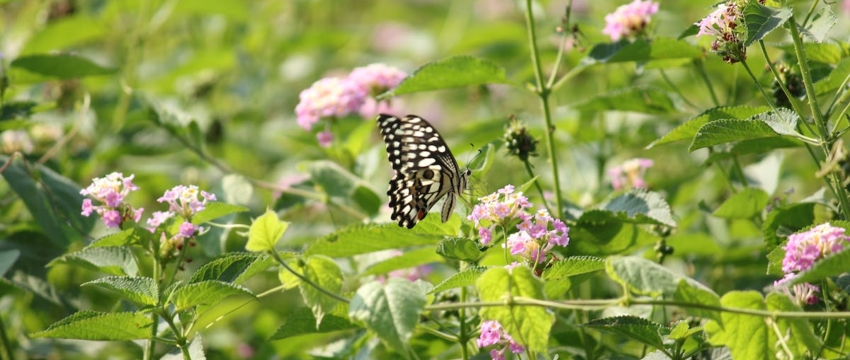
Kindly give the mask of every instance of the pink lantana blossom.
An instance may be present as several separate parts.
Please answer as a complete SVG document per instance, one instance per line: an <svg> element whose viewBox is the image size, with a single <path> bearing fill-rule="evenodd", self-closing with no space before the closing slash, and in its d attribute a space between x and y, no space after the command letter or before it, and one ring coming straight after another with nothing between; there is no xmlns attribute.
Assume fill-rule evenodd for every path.
<svg viewBox="0 0 850 360"><path fill-rule="evenodd" d="M100 215L107 227L113 228L120 227L123 221L132 219L133 221L138 222L144 210L143 208L136 209L131 205L123 201L130 192L140 189L132 182L134 175L126 177L121 173L116 172L108 175L102 178L94 178L89 186L81 190L80 194L89 197L82 200L81 214L88 217L95 212ZM95 205L94 200L103 205Z"/></svg>
<svg viewBox="0 0 850 360"><path fill-rule="evenodd" d="M647 184L643 178L645 173L648 168L652 167L654 163L651 159L638 158L634 159L628 160L618 166L608 170L608 174L611 179L612 187L616 190L621 190L629 188L646 188Z"/></svg>
<svg viewBox="0 0 850 360"><path fill-rule="evenodd" d="M494 345L498 346L497 348L490 351L490 354L493 359L504 359L505 352L509 351L516 354L524 352L525 348L514 340L510 335L506 333L500 323L494 320L483 321L481 325L480 335L477 341L479 348L482 348Z"/></svg>
<svg viewBox="0 0 850 360"><path fill-rule="evenodd" d="M298 124L307 131L311 130L312 126L322 118L341 117L357 112L367 96L367 92L361 85L346 78L331 77L322 79L316 82L309 88L299 94L300 101L295 110L297 117Z"/></svg>
<svg viewBox="0 0 850 360"><path fill-rule="evenodd" d="M602 32L610 36L611 40L616 42L623 38L633 38L643 32L650 22L652 15L658 12L659 4L652 1L648 1L634 0L633 2L619 7L613 12L605 16L606 25Z"/></svg>

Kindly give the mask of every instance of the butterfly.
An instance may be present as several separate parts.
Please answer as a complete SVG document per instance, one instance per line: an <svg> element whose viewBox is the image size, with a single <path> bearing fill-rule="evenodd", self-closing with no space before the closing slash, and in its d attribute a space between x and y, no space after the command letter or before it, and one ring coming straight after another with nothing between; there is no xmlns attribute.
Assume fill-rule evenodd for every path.
<svg viewBox="0 0 850 360"><path fill-rule="evenodd" d="M446 197L442 207L441 220L445 223L453 212L457 199L466 188L468 179L471 173L469 169L461 171L453 155L440 134L424 119L414 114L401 118L392 115L380 114L377 119L377 124L382 134L386 147L388 158L394 171L387 194L390 198L389 204L392 209L391 219L397 221L399 226L413 228L441 198Z"/></svg>

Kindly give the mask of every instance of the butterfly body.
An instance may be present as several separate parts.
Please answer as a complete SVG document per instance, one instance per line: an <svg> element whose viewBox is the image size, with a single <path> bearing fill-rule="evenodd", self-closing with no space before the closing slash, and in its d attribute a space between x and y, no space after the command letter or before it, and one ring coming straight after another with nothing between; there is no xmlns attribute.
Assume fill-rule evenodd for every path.
<svg viewBox="0 0 850 360"><path fill-rule="evenodd" d="M441 220L446 223L456 204L458 196L465 190L470 170L461 171L453 155L439 133L425 120L415 115L408 115L402 118L380 113L377 119L378 126L381 131L386 147L389 160L394 171L387 194L390 198L389 206L393 209L391 218L397 221L400 226L411 228L426 216L428 212L441 198L446 197L441 212Z"/></svg>

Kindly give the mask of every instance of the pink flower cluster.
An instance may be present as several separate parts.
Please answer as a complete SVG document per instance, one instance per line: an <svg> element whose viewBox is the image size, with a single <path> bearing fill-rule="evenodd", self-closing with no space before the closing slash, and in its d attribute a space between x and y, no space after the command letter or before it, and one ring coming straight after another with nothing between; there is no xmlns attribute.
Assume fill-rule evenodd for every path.
<svg viewBox="0 0 850 360"><path fill-rule="evenodd" d="M569 228L559 219L552 218L544 208L532 216L525 211L533 205L519 192L515 192L514 186L508 185L496 192L478 199L482 202L475 205L467 219L475 222L482 245L489 245L493 240L492 232L495 225L504 227L515 220L519 220L518 231L509 235L502 247L509 248L511 254L521 256L535 263L542 263L546 258L546 253L555 246L567 246L569 242Z"/></svg>
<svg viewBox="0 0 850 360"><path fill-rule="evenodd" d="M637 188L646 188L647 185L643 177L647 169L653 166L653 162L651 159L637 158L625 161L621 165L608 170L608 174L611 178L612 186L615 190L620 190L628 187Z"/></svg>
<svg viewBox="0 0 850 360"><path fill-rule="evenodd" d="M130 205L124 202L125 197L131 192L140 189L132 183L134 175L126 177L121 173L116 172L108 175L102 178L94 178L88 187L80 191L80 194L90 197L83 200L82 205L82 215L88 217L95 211L99 214L108 228L118 228L125 220L132 218L136 223L140 219L144 209L143 208L135 209ZM94 205L92 199L96 200L103 205Z"/></svg>
<svg viewBox="0 0 850 360"><path fill-rule="evenodd" d="M786 283L800 272L808 270L818 261L832 254L843 250L850 239L845 233L845 229L840 227L833 227L828 223L824 223L806 231L800 232L790 235L784 248L786 253L782 263L782 269L785 273L785 277L775 282L776 287ZM799 300L810 304L818 300L814 294L819 290L816 286L809 284L798 284L793 287L794 292Z"/></svg>
<svg viewBox="0 0 850 360"><path fill-rule="evenodd" d="M201 231L200 227L197 227L191 223L191 218L198 212L204 210L208 201L216 201L216 195L204 191L200 191L196 185L179 185L169 190L165 191L164 195L156 200L161 203L165 202L169 204L169 211L164 212L160 211L154 212L147 222L149 226L148 230L154 232L156 228L169 219L177 215L186 220L179 228L178 234L175 234L176 237L185 238L192 237L196 231Z"/></svg>
<svg viewBox="0 0 850 360"><path fill-rule="evenodd" d="M613 12L605 16L606 25L602 32L610 36L611 40L615 42L623 38L633 38L643 32L649 23L652 15L658 12L659 4L652 1L648 1L634 0L633 2L619 7Z"/></svg>
<svg viewBox="0 0 850 360"><path fill-rule="evenodd" d="M493 345L499 345L500 348L491 350L490 354L493 360L503 360L509 348L512 353L519 354L526 350L523 346L514 341L512 337L504 331L501 325L498 321L490 320L482 322L481 327L480 335L477 341L479 348L481 348Z"/></svg>
<svg viewBox="0 0 850 360"><path fill-rule="evenodd" d="M363 117L373 117L379 112L389 110L387 105L382 105L370 97L384 92L398 85L407 75L400 70L378 63L354 69L346 78L334 77L324 78L316 82L309 88L301 92L299 96L300 101L295 109L298 123L302 128L308 131L312 130L313 125L323 119L331 120L359 112ZM319 144L323 147L329 147L333 139L332 133L327 129L317 135Z"/></svg>
<svg viewBox="0 0 850 360"><path fill-rule="evenodd" d="M711 50L724 58L722 59L729 63L735 63L746 59L746 49L743 45L742 36L745 36L746 29L742 21L743 16L741 8L736 2L732 1L719 5L717 9L700 21L694 24L700 27L697 36L714 36L715 38L711 45Z"/></svg>

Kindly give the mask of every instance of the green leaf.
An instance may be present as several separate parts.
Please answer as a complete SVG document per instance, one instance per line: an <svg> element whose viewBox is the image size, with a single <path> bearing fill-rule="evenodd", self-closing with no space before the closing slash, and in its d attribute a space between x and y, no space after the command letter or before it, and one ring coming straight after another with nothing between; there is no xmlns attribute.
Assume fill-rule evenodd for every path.
<svg viewBox="0 0 850 360"><path fill-rule="evenodd" d="M76 252L64 255L51 261L47 266L51 266L58 263L62 263L79 265L95 271L100 271L108 274L122 276L136 276L138 273L138 266L131 250L126 247L95 247L84 249Z"/></svg>
<svg viewBox="0 0 850 360"><path fill-rule="evenodd" d="M74 46L100 39L107 33L108 27L94 18L86 16L77 15L68 17L56 19L48 22L45 28L33 35L26 43L24 47L21 51L20 55L26 55L38 53L47 53L55 51L68 50Z"/></svg>
<svg viewBox="0 0 850 360"><path fill-rule="evenodd" d="M560 296L570 289L572 284L569 277L595 272L604 269L605 265L604 259L590 256L571 256L553 263L543 271L542 278L545 282L545 291L548 299L552 299Z"/></svg>
<svg viewBox="0 0 850 360"><path fill-rule="evenodd" d="M342 272L337 264L331 259L327 257L319 255L309 257L303 269L303 276L307 279L313 282L313 285L302 282L300 286L301 293L306 305L310 306L316 319L316 328L320 326L324 315L334 309L340 301L331 297L318 290L316 286L320 287L333 293L338 294L342 288L343 277Z"/></svg>
<svg viewBox="0 0 850 360"><path fill-rule="evenodd" d="M785 23L793 14L791 8L772 8L761 5L756 2L748 2L743 11L747 32L747 38L743 46L749 46L755 42L761 40L771 32Z"/></svg>
<svg viewBox="0 0 850 360"><path fill-rule="evenodd" d="M1 251L0 252L0 278L2 278L5 274L15 263L21 254L20 250L14 249L10 249Z"/></svg>
<svg viewBox="0 0 850 360"><path fill-rule="evenodd" d="M685 277L681 277L678 282L676 291L673 295L674 299L681 302L695 304L699 304L716 308L720 306L720 297L711 289L692 279ZM708 319L721 320L720 312L715 310L705 309L697 307L687 307L685 310L691 315Z"/></svg>
<svg viewBox="0 0 850 360"><path fill-rule="evenodd" d="M24 166L21 160L15 160L0 173L8 183L10 188L14 191L23 202L42 231L58 248L65 249L69 241L69 236L79 236L80 232L87 233L93 228L96 220L95 216L84 218L81 214L81 207L84 197L79 193L80 187L68 179L48 168L40 165ZM0 155L0 163L6 163L8 157Z"/></svg>
<svg viewBox="0 0 850 360"><path fill-rule="evenodd" d="M133 227L101 237L102 238L97 239L87 246L86 248L104 247L117 247L140 243L141 238L146 235L148 235L140 231L136 231L140 228Z"/></svg>
<svg viewBox="0 0 850 360"><path fill-rule="evenodd" d="M224 299L230 296L239 295L256 296L249 290L241 286L216 280L209 280L187 284L179 284L169 297L168 302L173 304L178 311L188 309L195 306L210 307L216 305Z"/></svg>
<svg viewBox="0 0 850 360"><path fill-rule="evenodd" d="M230 20L238 21L239 20L245 20L250 17L246 3L238 0L219 0L215 1L193 0L184 0L174 5L173 11L175 15L220 15Z"/></svg>
<svg viewBox="0 0 850 360"><path fill-rule="evenodd" d="M767 274L770 275L774 275L778 277L783 277L785 274L782 268L782 263L786 254L783 244L775 247L768 253L767 257L768 261Z"/></svg>
<svg viewBox="0 0 850 360"><path fill-rule="evenodd" d="M850 263L850 246L839 252L831 254L815 262L808 270L798 273L791 282L791 284L812 283L817 283L826 278L839 275L848 271L847 263Z"/></svg>
<svg viewBox="0 0 850 360"><path fill-rule="evenodd" d="M710 109L687 121L683 124L677 127L646 147L648 148L677 141L692 139L704 125L710 122L725 119L746 119L760 113L770 110L770 107L764 106L759 107L741 106L735 106L731 107L718 107Z"/></svg>
<svg viewBox="0 0 850 360"><path fill-rule="evenodd" d="M675 113L677 110L670 94L666 91L661 89L648 87L629 87L631 88L620 89L607 94L595 96L578 103L571 106L580 111L595 112L608 111L626 111L650 114L668 114Z"/></svg>
<svg viewBox="0 0 850 360"><path fill-rule="evenodd" d="M840 88L844 81L850 74L850 58L845 58L838 63L827 76L814 83L815 93L818 95L823 95L831 93Z"/></svg>
<svg viewBox="0 0 850 360"><path fill-rule="evenodd" d="M215 280L237 284L242 283L256 274L264 271L275 264L274 259L268 255L260 254L237 252L228 252L206 263L197 270L188 282L193 283L209 280Z"/></svg>
<svg viewBox="0 0 850 360"><path fill-rule="evenodd" d="M597 319L581 325L583 327L591 328L606 332L623 336L632 339L656 349L664 349L664 344L662 339L662 335L670 331L661 325L639 317L631 316L619 316L606 318Z"/></svg>
<svg viewBox="0 0 850 360"><path fill-rule="evenodd" d="M824 41L829 31L837 22L837 17L830 6L822 6L818 12L814 16L809 24L806 28L801 30L802 34L807 36L811 40L815 42L820 43Z"/></svg>
<svg viewBox="0 0 850 360"><path fill-rule="evenodd" d="M329 161L312 161L307 166L307 170L316 186L329 196L341 199L344 201L352 201L366 211L371 214L377 213L383 203L373 188L368 184L335 162Z"/></svg>
<svg viewBox="0 0 850 360"><path fill-rule="evenodd" d="M31 334L30 337L41 338L56 338L90 340L106 340L110 341L148 339L151 334L151 320L143 314L130 312L112 313L104 313L85 310L76 313L49 326L47 330Z"/></svg>
<svg viewBox="0 0 850 360"><path fill-rule="evenodd" d="M91 76L108 75L116 72L115 68L108 68L97 64L81 56L69 54L39 54L35 55L28 55L17 58L11 62L10 68L24 70L28 72L51 78L62 79L71 79Z"/></svg>
<svg viewBox="0 0 850 360"><path fill-rule="evenodd" d="M249 251L256 252L273 251L275 245L287 230L289 223L280 220L275 212L267 209L266 213L258 218L252 223L249 233L249 238L245 248Z"/></svg>
<svg viewBox="0 0 850 360"><path fill-rule="evenodd" d="M570 251L577 254L602 256L633 251L651 244L655 243L659 240L657 236L653 235L642 229L638 223L626 223L616 215L606 211L598 210L592 210L583 214L578 223L570 227Z"/></svg>
<svg viewBox="0 0 850 360"><path fill-rule="evenodd" d="M823 342L814 333L810 322L806 319L790 318L784 318L775 320L782 333L786 334L789 329L791 335L784 339L791 351L794 358L805 358L806 352L810 354L818 354L823 348ZM766 302L768 309L772 311L783 312L800 312L804 311L800 307L793 303L787 295L782 293L772 292L767 295Z"/></svg>
<svg viewBox="0 0 850 360"><path fill-rule="evenodd" d="M780 107L779 112L768 111L754 116L746 120L718 120L708 123L701 127L689 148L690 152L707 147L735 141L769 138L784 135L798 137L802 136L795 129L799 116L791 111Z"/></svg>
<svg viewBox="0 0 850 360"><path fill-rule="evenodd" d="M728 346L733 359L764 360L773 360L774 348L776 337L761 316L748 315L729 312L721 312L722 322L711 320L705 325L706 332L709 336L708 340L713 346ZM721 304L725 307L761 310L766 310L766 306L760 294L754 291L733 291L728 293L721 298Z"/></svg>
<svg viewBox="0 0 850 360"><path fill-rule="evenodd" d="M428 294L432 294L456 288L475 285L476 282L480 277L488 268L483 266L471 266L455 274L444 280L428 292Z"/></svg>
<svg viewBox="0 0 850 360"><path fill-rule="evenodd" d="M680 277L674 274L669 270L660 265L642 258L636 257L630 257L614 256L606 259L605 269L612 280L622 285L624 289L628 289L632 293L654 297L665 295L673 295L677 290Z"/></svg>
<svg viewBox="0 0 850 360"><path fill-rule="evenodd" d="M609 222L615 219L622 222L641 224L655 224L673 227L677 226L670 207L661 195L655 192L639 189L635 189L630 192L620 195L605 204L601 205L603 211L595 210L585 212L579 219L579 222Z"/></svg>
<svg viewBox="0 0 850 360"><path fill-rule="evenodd" d="M147 305L157 305L158 301L158 286L156 282L153 278L145 277L111 276L92 281L82 284L83 286L90 285L96 285L119 293L125 298L138 304Z"/></svg>
<svg viewBox="0 0 850 360"><path fill-rule="evenodd" d="M490 84L506 84L510 83L506 76L504 69L487 60L466 56L457 56L428 63L419 68L411 75L406 78L395 88L379 96L377 100L382 100L393 96L410 93L470 86Z"/></svg>
<svg viewBox="0 0 850 360"><path fill-rule="evenodd" d="M763 154L768 153L772 150L787 148L802 147L805 143L795 138L785 137L772 137L766 138L744 140L734 143L730 146L713 148L705 164L711 164L743 155L754 154Z"/></svg>
<svg viewBox="0 0 850 360"><path fill-rule="evenodd" d="M815 220L815 203L809 202L799 202L773 208L768 214L762 226L762 231L767 247L773 247L779 245L783 240L777 235L777 231L781 230L785 235L793 233L811 225Z"/></svg>
<svg viewBox="0 0 850 360"><path fill-rule="evenodd" d="M721 218L734 219L748 219L761 213L767 205L769 200L769 196L764 190L756 188L746 188L741 191L734 194L724 201L718 209L714 211L713 216Z"/></svg>
<svg viewBox="0 0 850 360"><path fill-rule="evenodd" d="M381 340L386 343L388 347L399 353L405 354L409 352L409 341L419 320L419 313L424 307L427 301L426 297L417 286L406 280L395 278L388 278L385 285L375 281L365 284L359 288L350 303L349 316L353 319L363 322L368 329L376 333Z"/></svg>
<svg viewBox="0 0 850 360"><path fill-rule="evenodd" d="M446 236L456 236L460 227L460 222L457 216L452 216L448 222L442 224L438 216L428 216L412 230L400 227L394 223L383 224L379 225L371 224L367 225L357 224L343 228L320 239L307 248L305 255L321 254L332 257L344 257L390 249L426 245L435 245Z"/></svg>
<svg viewBox="0 0 850 360"><path fill-rule="evenodd" d="M34 112L34 110L39 104L33 101L8 101L1 105L0 106L0 121L0 125L9 122L5 120L22 119L29 119ZM16 129L15 128L3 126L0 130ZM20 128L24 127L23 123Z"/></svg>
<svg viewBox="0 0 850 360"><path fill-rule="evenodd" d="M826 42L821 43L811 42L805 42L803 47L808 60L813 63L832 64L837 64L846 57L847 50L840 43ZM795 53L794 44L789 42L788 44L777 46L781 50L791 54Z"/></svg>
<svg viewBox="0 0 850 360"><path fill-rule="evenodd" d="M629 62L645 62L653 60L678 59L691 59L700 57L704 54L699 49L685 41L668 38L658 37L649 42L643 39L638 39L633 42L626 41L622 41L615 43L603 43L595 45L583 62L587 64Z"/></svg>
<svg viewBox="0 0 850 360"><path fill-rule="evenodd" d="M441 241L437 246L436 253L447 258L469 262L474 262L480 259L483 255L476 242L467 238L461 237L450 237Z"/></svg>
<svg viewBox="0 0 850 360"><path fill-rule="evenodd" d="M543 307L531 306L500 306L496 307L485 307L480 310L482 320L494 320L499 321L505 331L516 341L534 352L545 352L547 347L554 316ZM503 302L512 297L522 297L534 299L545 299L542 281L533 275L528 267L521 265L509 270L502 267L491 268L481 275L476 284L482 301L489 302Z"/></svg>
<svg viewBox="0 0 850 360"><path fill-rule="evenodd" d="M293 311L290 315L286 317L286 322L271 336L271 340L284 339L308 334L325 333L355 329L359 327L349 321L347 315L347 307L342 304L331 313L326 314L318 327L316 326L317 322L310 308L299 308Z"/></svg>
<svg viewBox="0 0 850 360"><path fill-rule="evenodd" d="M434 250L432 246L418 249L406 251L399 255L377 263L369 267L357 276L363 276L385 274L395 270L415 267L421 265L438 262L443 262L443 260Z"/></svg>
<svg viewBox="0 0 850 360"><path fill-rule="evenodd" d="M220 202L208 202L203 210L196 213L192 218L192 224L199 225L207 222L230 214L248 211L248 208L241 206Z"/></svg>

